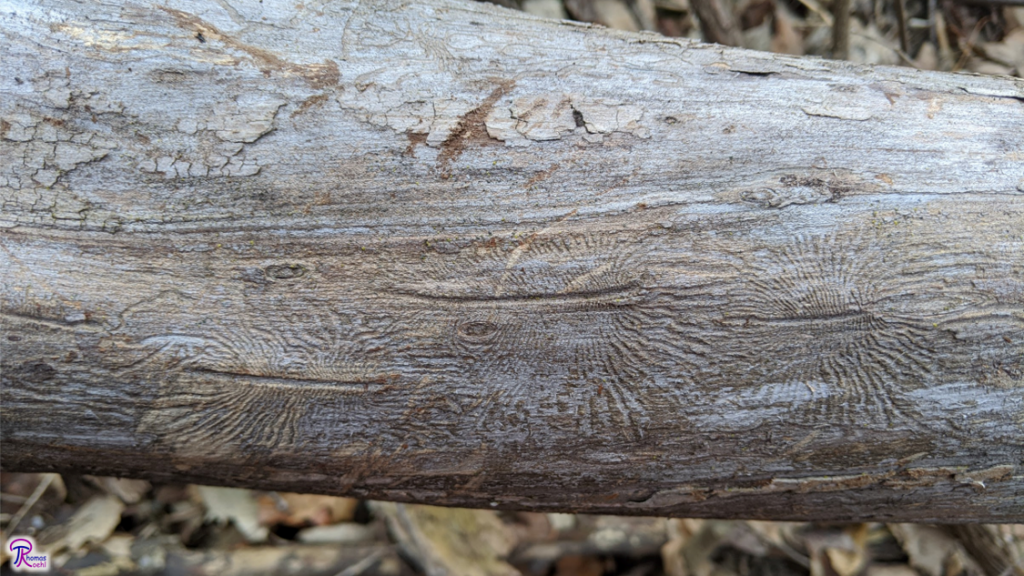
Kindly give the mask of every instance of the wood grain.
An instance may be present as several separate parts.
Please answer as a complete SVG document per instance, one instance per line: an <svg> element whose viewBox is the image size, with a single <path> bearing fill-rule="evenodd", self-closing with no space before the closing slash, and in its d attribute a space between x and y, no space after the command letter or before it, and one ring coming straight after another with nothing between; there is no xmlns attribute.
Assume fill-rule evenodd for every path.
<svg viewBox="0 0 1024 576"><path fill-rule="evenodd" d="M243 1L83 6L54 0L5 10L0 18L4 71L0 78L0 260L3 264L2 430L4 470L75 471L457 505L522 509L783 519L1024 520L1024 87L1020 80L928 73L777 56L536 18L484 5L442 0L408 3L387 0L282 6Z"/></svg>

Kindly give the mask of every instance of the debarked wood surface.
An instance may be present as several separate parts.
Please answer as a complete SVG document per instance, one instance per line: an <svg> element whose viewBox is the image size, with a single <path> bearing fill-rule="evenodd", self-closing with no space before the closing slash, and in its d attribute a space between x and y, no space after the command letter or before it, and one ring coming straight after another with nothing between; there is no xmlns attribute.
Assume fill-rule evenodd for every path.
<svg viewBox="0 0 1024 576"><path fill-rule="evenodd" d="M489 6L448 0L278 3L236 0L86 3L5 1L0 12L0 160L2 296L2 464L5 470L85 472L467 506L661 515L847 520L1024 521L1024 83L1018 79L932 73L787 57L541 19Z"/></svg>

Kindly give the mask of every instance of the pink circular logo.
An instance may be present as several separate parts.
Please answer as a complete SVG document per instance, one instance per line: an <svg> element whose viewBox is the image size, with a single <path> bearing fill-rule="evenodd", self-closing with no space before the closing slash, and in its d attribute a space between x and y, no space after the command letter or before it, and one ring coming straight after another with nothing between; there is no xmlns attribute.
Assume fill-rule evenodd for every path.
<svg viewBox="0 0 1024 576"><path fill-rule="evenodd" d="M30 539L26 538L17 538L10 541L7 546L9 551L14 557L11 563L11 567L16 571L26 570L33 571L47 568L47 555L31 555L34 545Z"/></svg>

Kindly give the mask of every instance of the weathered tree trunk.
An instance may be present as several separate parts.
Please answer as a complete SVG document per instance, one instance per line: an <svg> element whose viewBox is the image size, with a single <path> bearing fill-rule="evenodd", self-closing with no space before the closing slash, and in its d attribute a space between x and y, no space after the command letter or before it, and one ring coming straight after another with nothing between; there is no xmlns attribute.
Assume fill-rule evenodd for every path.
<svg viewBox="0 0 1024 576"><path fill-rule="evenodd" d="M540 19L492 7L448 0L284 4L243 0L100 4L53 0L2 9L2 210L2 464L5 469L87 472L471 506L620 513L779 518L1021 521L1024 516L1024 89L1020 81L790 58Z"/></svg>

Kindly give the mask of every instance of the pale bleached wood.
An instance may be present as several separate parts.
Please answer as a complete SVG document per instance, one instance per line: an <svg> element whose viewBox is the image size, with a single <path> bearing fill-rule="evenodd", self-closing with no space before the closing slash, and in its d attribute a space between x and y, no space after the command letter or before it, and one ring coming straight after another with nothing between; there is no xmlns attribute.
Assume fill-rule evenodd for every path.
<svg viewBox="0 0 1024 576"><path fill-rule="evenodd" d="M1024 92L1020 80L930 73L779 56L543 20L493 7L445 0L281 3L249 1L83 4L55 0L6 4L0 12L2 155L2 461L4 469L73 471L497 508L761 518L1021 521L1024 511Z"/></svg>

